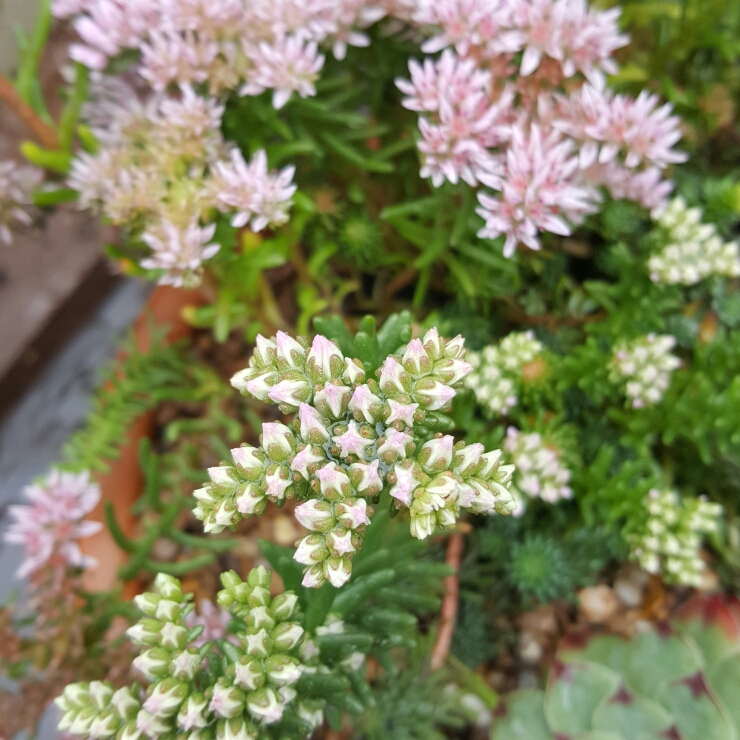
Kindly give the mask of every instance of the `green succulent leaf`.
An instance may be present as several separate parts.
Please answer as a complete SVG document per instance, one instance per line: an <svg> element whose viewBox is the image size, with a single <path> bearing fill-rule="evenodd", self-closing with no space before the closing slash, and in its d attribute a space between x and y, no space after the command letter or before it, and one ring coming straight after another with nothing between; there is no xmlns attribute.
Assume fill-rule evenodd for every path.
<svg viewBox="0 0 740 740"><path fill-rule="evenodd" d="M656 631L636 635L629 643L627 665L624 674L625 682L629 689L647 698L656 699L663 684L667 681L691 675L701 668L700 661L696 651L692 649L676 635L662 635Z"/></svg>
<svg viewBox="0 0 740 740"><path fill-rule="evenodd" d="M725 710L730 717L735 727L736 738L740 738L740 655L734 655L716 664L708 674L709 684L721 701Z"/></svg>
<svg viewBox="0 0 740 740"><path fill-rule="evenodd" d="M554 736L548 727L545 717L543 699L545 694L540 690L528 689L514 692L501 701L495 712L495 720L490 740L554 740Z"/></svg>
<svg viewBox="0 0 740 740"><path fill-rule="evenodd" d="M605 700L617 691L621 683L619 675L606 667L591 662L565 663L555 662L550 675L544 701L544 713L550 727L554 732L567 735L573 735L592 729L592 716L596 708ZM610 729L607 725L595 729Z"/></svg>
<svg viewBox="0 0 740 740"><path fill-rule="evenodd" d="M613 635L595 637L589 637L584 644L572 640L565 639L558 652L558 658L564 662L572 662L587 661L598 664L610 669L620 675L624 674L627 668L628 660L628 654L625 641L621 638Z"/></svg>
<svg viewBox="0 0 740 740"><path fill-rule="evenodd" d="M691 676L669 682L664 686L660 699L662 704L673 714L677 728L686 740L736 740L737 736L736 730L729 717L709 686L704 672L699 671ZM733 704L737 704L740 697L736 693Z"/></svg>
<svg viewBox="0 0 740 740"><path fill-rule="evenodd" d="M618 690L602 702L595 710L593 716L593 728L602 730L615 731L628 738L648 738L655 737L669 729L672 724L671 715L658 703L630 692L626 687L620 686Z"/></svg>

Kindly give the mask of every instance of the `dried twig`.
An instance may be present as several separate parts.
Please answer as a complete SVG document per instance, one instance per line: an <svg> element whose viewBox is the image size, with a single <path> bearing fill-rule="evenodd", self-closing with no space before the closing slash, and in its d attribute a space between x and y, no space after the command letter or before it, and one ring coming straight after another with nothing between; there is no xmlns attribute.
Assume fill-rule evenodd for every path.
<svg viewBox="0 0 740 740"><path fill-rule="evenodd" d="M53 127L43 121L37 113L20 96L13 84L4 76L0 73L0 99L6 103L28 127L43 146L48 149L57 149L58 143L57 135Z"/></svg>
<svg viewBox="0 0 740 740"><path fill-rule="evenodd" d="M446 558L446 564L452 568L454 572L445 578L445 592L440 613L440 623L431 657L430 666L433 671L442 667L449 653L454 631L458 607L459 585L459 570L463 551L464 537L462 532L456 532L450 536L447 547Z"/></svg>

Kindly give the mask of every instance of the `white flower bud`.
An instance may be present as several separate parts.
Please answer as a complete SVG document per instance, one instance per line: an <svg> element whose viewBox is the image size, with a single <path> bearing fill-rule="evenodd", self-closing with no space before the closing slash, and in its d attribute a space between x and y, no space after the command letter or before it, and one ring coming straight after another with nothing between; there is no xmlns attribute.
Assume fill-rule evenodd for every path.
<svg viewBox="0 0 740 740"><path fill-rule="evenodd" d="M388 399L387 403L390 412L385 422L389 426L395 422L401 422L410 428L414 425L414 415L419 407L419 403L403 404L392 399Z"/></svg>
<svg viewBox="0 0 740 740"><path fill-rule="evenodd" d="M261 366L265 366L272 365L276 359L276 343L274 339L268 339L260 334L256 336L255 344L256 344L254 356Z"/></svg>
<svg viewBox="0 0 740 740"><path fill-rule="evenodd" d="M316 376L316 380L325 380L337 377L341 374L344 368L344 358L338 347L332 342L322 335L317 335L314 339L310 350L307 357L307 367L315 373L321 373Z"/></svg>
<svg viewBox="0 0 740 740"><path fill-rule="evenodd" d="M266 659L264 665L266 674L271 681L276 684L281 686L295 683L301 677L301 672L299 668L299 664L296 659L284 654L275 654Z"/></svg>
<svg viewBox="0 0 740 740"><path fill-rule="evenodd" d="M176 655L172 660L170 664L171 674L176 678L183 680L191 680L203 662L197 649L191 648Z"/></svg>
<svg viewBox="0 0 740 740"><path fill-rule="evenodd" d="M272 640L275 650L282 652L287 652L296 646L302 637L304 630L300 625L290 622L284 622L274 627L270 634L270 639Z"/></svg>
<svg viewBox="0 0 740 740"><path fill-rule="evenodd" d="M442 354L442 341L437 330L434 326L425 334L422 340L422 343L429 356L432 361L439 359Z"/></svg>
<svg viewBox="0 0 740 740"><path fill-rule="evenodd" d="M390 489L390 495L405 506L411 506L413 492L420 485L413 466L406 466L402 464L396 464L392 470L396 478L396 482Z"/></svg>
<svg viewBox="0 0 740 740"><path fill-rule="evenodd" d="M339 384L338 381L331 381L326 383L320 391L315 394L314 399L314 404L318 411L324 416L337 420L343 417L347 410L350 397L352 393L351 389L346 386Z"/></svg>
<svg viewBox="0 0 740 740"><path fill-rule="evenodd" d="M345 358L345 368L341 379L350 385L354 385L356 383L362 383L365 378L365 373L358 360L354 360L349 358Z"/></svg>
<svg viewBox="0 0 740 740"><path fill-rule="evenodd" d="M414 339L409 342L404 353L401 364L408 373L413 376L418 376L428 374L432 369L432 362L420 339Z"/></svg>
<svg viewBox="0 0 740 740"><path fill-rule="evenodd" d="M264 684L265 676L262 666L261 661L250 656L244 656L234 665L235 674L234 683L248 691L252 691L258 689Z"/></svg>
<svg viewBox="0 0 740 740"><path fill-rule="evenodd" d="M263 688L250 694L247 701L247 708L251 715L257 719L262 721L266 724L272 724L279 721L282 717L283 713L283 706L274 690L270 688L263 687Z"/></svg>
<svg viewBox="0 0 740 740"><path fill-rule="evenodd" d="M367 514L367 505L365 500L361 498L357 499L353 499L349 498L335 505L335 510L336 518L343 527L350 529L355 529L362 525L371 524Z"/></svg>
<svg viewBox="0 0 740 740"><path fill-rule="evenodd" d="M325 559L329 554L323 535L317 534L313 534L305 537L301 540L294 555L294 559L301 564L312 565Z"/></svg>
<svg viewBox="0 0 740 740"><path fill-rule="evenodd" d="M429 377L415 382L412 394L416 401L424 408L428 410L439 410L446 406L456 395L456 391L452 388Z"/></svg>
<svg viewBox="0 0 740 740"><path fill-rule="evenodd" d="M270 612L276 621L285 621L291 617L297 606L298 602L298 596L290 592L286 592L280 594L273 598L270 604Z"/></svg>
<svg viewBox="0 0 740 740"><path fill-rule="evenodd" d="M383 481L379 473L379 461L377 459L368 464L362 463L354 463L349 466L348 475L356 491L366 496L372 496L381 491L383 487Z"/></svg>
<svg viewBox="0 0 740 740"><path fill-rule="evenodd" d="M332 585L338 588L348 581L351 575L351 561L343 557L329 557L324 563L326 576Z"/></svg>
<svg viewBox="0 0 740 740"><path fill-rule="evenodd" d="M366 449L374 444L375 439L366 437L362 433L362 428L354 420L350 420L348 426L347 431L340 435L333 436L333 442L339 446L341 456L346 457L353 455L364 459Z"/></svg>
<svg viewBox="0 0 740 740"><path fill-rule="evenodd" d="M395 358L389 356L385 361L382 367L379 383L381 389L386 393L393 396L397 393L408 393L411 387L411 379L402 366Z"/></svg>
<svg viewBox="0 0 740 740"><path fill-rule="evenodd" d="M170 652L162 648L156 647L145 651L138 656L133 661L134 667L142 673L148 680L152 681L164 677L168 675L170 659Z"/></svg>
<svg viewBox="0 0 740 740"><path fill-rule="evenodd" d="M356 387L349 402L348 408L358 420L363 420L369 423L375 423L380 420L383 408L383 401L371 391L370 387L365 384Z"/></svg>
<svg viewBox="0 0 740 740"><path fill-rule="evenodd" d="M332 505L327 501L312 499L296 507L295 511L295 515L300 524L311 531L324 532L332 528L335 524L336 520L332 509Z"/></svg>
<svg viewBox="0 0 740 740"><path fill-rule="evenodd" d="M249 655L257 657L267 657L270 653L270 637L265 629L260 629L256 634L246 634L246 651Z"/></svg>
<svg viewBox="0 0 740 740"><path fill-rule="evenodd" d="M290 464L292 470L300 474L307 481L318 464L326 460L326 457L321 448L309 445L295 455Z"/></svg>
<svg viewBox="0 0 740 740"><path fill-rule="evenodd" d="M300 431L301 438L305 441L315 445L319 445L327 441L330 436L329 431L325 425L322 418L316 409L306 403L302 403L299 407Z"/></svg>
<svg viewBox="0 0 740 740"><path fill-rule="evenodd" d="M412 449L413 443L413 437L405 432L400 432L392 428L388 428L381 439L382 441L379 445L377 451L378 457L387 464L391 464L397 460L406 458Z"/></svg>
<svg viewBox="0 0 740 740"><path fill-rule="evenodd" d="M141 706L140 700L132 695L130 687L123 687L115 691L111 699L111 703L117 715L123 720L130 720L135 718Z"/></svg>
<svg viewBox="0 0 740 740"><path fill-rule="evenodd" d="M165 679L165 680L150 687L149 694L142 707L148 712L157 717L169 717L177 713L182 703L187 696L188 692L188 688L187 684L173 679Z"/></svg>
<svg viewBox="0 0 740 740"><path fill-rule="evenodd" d="M170 600L182 602L183 596L180 582L174 577L160 572L155 578L154 585L155 590L163 597Z"/></svg>
<svg viewBox="0 0 740 740"><path fill-rule="evenodd" d="M248 484L241 493L235 499L236 508L243 516L247 516L260 513L264 509L266 496L264 491L255 484Z"/></svg>
<svg viewBox="0 0 740 740"><path fill-rule="evenodd" d="M245 445L231 450L232 457L238 469L249 476L250 473L254 473L261 474L264 467L264 454L258 449L248 445Z"/></svg>
<svg viewBox="0 0 740 740"><path fill-rule="evenodd" d="M453 452L454 438L448 434L444 436L437 437L425 443L422 447L417 458L423 469L429 473L440 472L448 469L451 465Z"/></svg>
<svg viewBox="0 0 740 740"><path fill-rule="evenodd" d="M412 536L418 539L424 539L433 534L436 528L436 516L432 513L415 514L412 512L410 523L410 531Z"/></svg>
<svg viewBox="0 0 740 740"><path fill-rule="evenodd" d="M282 462L288 459L293 454L295 446L295 440L294 436L288 427L279 423L265 423L263 426L260 441L270 460L277 462Z"/></svg>
<svg viewBox="0 0 740 740"><path fill-rule="evenodd" d="M352 543L352 530L335 530L330 531L326 536L326 545L335 557L351 553L357 550Z"/></svg>
<svg viewBox="0 0 740 740"><path fill-rule="evenodd" d="M109 706L113 693L113 688L107 682L97 681L92 681L89 685L89 696L92 703L98 710L103 710Z"/></svg>
<svg viewBox="0 0 740 740"><path fill-rule="evenodd" d="M306 351L304 347L294 339L282 331L278 331L276 337L276 358L279 366L289 369L303 368L305 364L305 357Z"/></svg>
<svg viewBox="0 0 740 740"><path fill-rule="evenodd" d="M293 408L297 408L303 403L309 399L311 394L311 387L305 379L301 378L285 378L271 388L268 394L269 399L278 404L283 404Z"/></svg>
<svg viewBox="0 0 740 740"><path fill-rule="evenodd" d="M224 678L220 678L213 689L213 694L208 709L218 717L225 718L235 717L243 711L245 699L245 695L239 688L230 685Z"/></svg>

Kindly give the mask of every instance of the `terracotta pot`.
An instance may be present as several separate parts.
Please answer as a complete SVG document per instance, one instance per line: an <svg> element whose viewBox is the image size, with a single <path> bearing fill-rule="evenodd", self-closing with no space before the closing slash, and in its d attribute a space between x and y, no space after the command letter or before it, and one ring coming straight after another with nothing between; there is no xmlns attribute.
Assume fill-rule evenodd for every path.
<svg viewBox="0 0 740 740"><path fill-rule="evenodd" d="M144 477L139 464L139 444L143 437L152 435L154 428L154 412L146 412L136 419L128 431L126 441L121 445L119 458L111 462L108 473L95 476L101 488L101 501L88 518L105 523L105 503L112 502L116 517L125 535L133 538L136 534L136 520L130 509L143 492ZM142 312L134 323L135 345L140 352L147 352L151 347L152 339L150 329L152 325L159 327L170 326L164 342L169 344L191 335L194 329L181 318L185 307L204 304L204 297L199 291L178 289L166 286L158 286L151 294ZM97 558L98 568L86 571L83 578L83 587L89 591L104 591L112 589L118 584L118 568L125 562L127 554L119 548L106 528L97 534L80 542L83 552ZM140 591L137 581L130 581L124 584L123 598L130 598ZM125 356L122 351L116 358L121 361Z"/></svg>

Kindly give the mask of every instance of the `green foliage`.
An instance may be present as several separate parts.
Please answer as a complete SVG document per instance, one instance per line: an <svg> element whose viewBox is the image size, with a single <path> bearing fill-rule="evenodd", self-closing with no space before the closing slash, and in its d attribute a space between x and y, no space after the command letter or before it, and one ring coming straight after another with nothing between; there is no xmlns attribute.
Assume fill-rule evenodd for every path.
<svg viewBox="0 0 740 740"><path fill-rule="evenodd" d="M155 407L164 400L176 399L183 400L197 398L197 386L182 346L165 346L162 341L167 329L153 331L151 350L147 352L138 352L132 335L122 346L123 359L112 361L101 377L101 384L92 402L92 407L84 427L71 437L64 448L64 467L74 471L89 470L105 472L108 468L107 461L115 459L131 425L140 414Z"/></svg>
<svg viewBox="0 0 740 740"><path fill-rule="evenodd" d="M373 374L387 357L395 352L410 340L412 335L411 323L411 314L407 311L387 317L380 330L377 329L375 317L365 316L360 322L358 331L353 337L340 316L318 317L313 321L318 333L336 341L345 356L358 359L362 362L365 372L369 375Z"/></svg>
<svg viewBox="0 0 740 740"><path fill-rule="evenodd" d="M524 600L534 598L541 602L546 603L554 599L572 595L573 572L563 547L558 541L531 534L521 542L513 543L510 560L507 564L507 573L510 580L521 594Z"/></svg>
<svg viewBox="0 0 740 740"><path fill-rule="evenodd" d="M491 740L552 740L557 737L602 738L606 739L676 737L697 740L709 737L729 740L737 736L739 717L736 699L740 690L740 615L736 600L699 596L684 609L683 619L670 625L641 632L628 641L612 636L581 635L565 641L559 650L545 690L527 690L515 692L506 698L495 712Z"/></svg>

